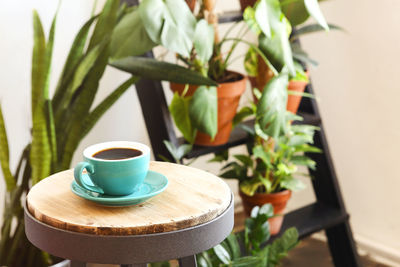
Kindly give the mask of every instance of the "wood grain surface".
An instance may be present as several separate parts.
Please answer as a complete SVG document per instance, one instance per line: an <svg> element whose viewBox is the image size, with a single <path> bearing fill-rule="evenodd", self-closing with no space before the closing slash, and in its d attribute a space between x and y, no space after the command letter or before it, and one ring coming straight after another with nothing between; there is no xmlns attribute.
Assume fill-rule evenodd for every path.
<svg viewBox="0 0 400 267"><path fill-rule="evenodd" d="M101 235L133 235L166 232L182 229L204 223L211 220L219 215L229 206L231 199L231 190L223 180L210 173L198 169L176 164L152 161L150 165L150 170L162 173L169 179L169 185L165 191L141 204L127 207L107 207L76 196L71 190L70 186L73 179L73 170L68 170L55 174L41 181L32 188L27 197L27 205L30 212L35 218L54 227L77 232Z"/></svg>

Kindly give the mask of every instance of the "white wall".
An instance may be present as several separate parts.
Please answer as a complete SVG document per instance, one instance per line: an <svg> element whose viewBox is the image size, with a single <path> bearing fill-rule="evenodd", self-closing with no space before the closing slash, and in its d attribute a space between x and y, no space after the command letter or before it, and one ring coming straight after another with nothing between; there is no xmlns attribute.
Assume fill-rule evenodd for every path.
<svg viewBox="0 0 400 267"><path fill-rule="evenodd" d="M322 3L328 21L337 23L347 29L347 33L334 32L307 37L303 42L304 47L320 62L320 67L311 69L312 77L316 93L320 99L320 107L331 150L347 207L350 213L353 230L364 247L395 257L400 251L400 198L398 192L400 181L397 169L400 129L397 116L400 111L397 102L400 92L396 82L398 67L400 37L397 33L400 23L398 13L400 2L392 0L373 1L369 0L339 0ZM22 0L20 1L0 1L0 33L3 38L0 42L0 98L8 130L11 155L11 165L14 169L23 146L29 141L30 115L30 66L32 43L31 9L38 9L47 32L58 1L50 0ZM149 143L137 97L134 90L129 90L101 120L89 135L85 138L75 154L74 163L79 161L83 148L89 144L107 140L129 139ZM53 67L52 88L55 83L74 35L90 13L92 1L69 0L63 1L58 20ZM98 102L128 75L114 70L107 70L96 101ZM313 200L313 192L309 189L296 194L289 204L290 209ZM220 0L217 5L218 10L232 10L238 8L237 1ZM218 166L204 163L206 159L202 158L194 165L217 172ZM232 68L236 70L242 70L239 60ZM4 185L0 184L0 193L4 192Z"/></svg>
<svg viewBox="0 0 400 267"><path fill-rule="evenodd" d="M398 33L400 28L400 18L398 14L400 2L391 0L376 1L368 0L350 0L326 1L322 6L328 20L344 27L348 33L333 32L326 34L310 36L303 41L303 45L320 63L319 67L311 71L316 93L320 100L320 108L345 201L350 212L353 230L366 245L375 244L383 250L396 255L399 263L400 247L400 197L398 190L400 183L400 176L398 172L400 126L398 117L400 110L398 103L400 88L396 81L399 73L398 61L400 57L399 51L400 37Z"/></svg>

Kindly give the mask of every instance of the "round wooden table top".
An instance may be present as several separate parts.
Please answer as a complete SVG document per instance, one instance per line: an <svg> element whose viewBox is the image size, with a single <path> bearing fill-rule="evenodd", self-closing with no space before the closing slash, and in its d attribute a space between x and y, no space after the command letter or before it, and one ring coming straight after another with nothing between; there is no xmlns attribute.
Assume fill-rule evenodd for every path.
<svg viewBox="0 0 400 267"><path fill-rule="evenodd" d="M225 211L231 201L231 190L223 180L210 173L197 169L181 165L163 162L152 161L150 165L150 170L161 173L169 179L169 185L165 191L141 204L127 207L107 207L82 198L76 195L71 191L70 186L73 180L73 170L64 171L53 175L41 181L32 188L27 197L27 206L29 211L35 218L44 223L65 230L98 235L131 235L167 232L186 228L210 221Z"/></svg>

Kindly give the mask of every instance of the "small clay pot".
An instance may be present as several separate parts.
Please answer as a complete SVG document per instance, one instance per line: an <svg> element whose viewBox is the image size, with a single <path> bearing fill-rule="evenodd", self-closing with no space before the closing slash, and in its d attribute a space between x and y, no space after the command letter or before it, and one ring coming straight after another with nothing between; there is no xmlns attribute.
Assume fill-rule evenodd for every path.
<svg viewBox="0 0 400 267"><path fill-rule="evenodd" d="M261 58L259 58L258 71L259 75L256 77L248 77L250 81L252 88L257 88L261 93L266 85L273 77L273 73L272 72ZM287 110L295 114L296 114L300 104L302 97L301 95L290 95L289 93L287 103ZM297 92L302 93L304 92L308 82L304 81L289 81L288 87L288 91L293 91ZM252 92L254 103L258 104L258 101L253 92ZM306 74L308 78L309 76L308 70Z"/></svg>
<svg viewBox="0 0 400 267"><path fill-rule="evenodd" d="M296 114L300 104L302 97L301 95L293 95L289 94L288 96L287 105L287 111L289 111L295 114ZM298 92L299 93L303 93L308 83L309 82L303 81L289 81L288 87L288 91ZM307 75L308 77L308 72Z"/></svg>
<svg viewBox="0 0 400 267"><path fill-rule="evenodd" d="M250 6L254 6L254 5L256 1L257 0L240 0L241 11L243 12L246 8L246 7Z"/></svg>
<svg viewBox="0 0 400 267"><path fill-rule="evenodd" d="M242 75L235 72L230 72L236 74L239 79L232 82L220 83L217 89L218 101L218 130L216 135L213 141L209 135L198 131L195 140L195 145L210 146L215 146L222 145L228 142L232 128L232 121L236 113L239 102L241 96L244 92L246 88L246 78ZM184 90L185 85L183 84L170 83L170 87L173 92L177 92L181 95ZM190 85L186 95L189 96L193 95L198 86Z"/></svg>
<svg viewBox="0 0 400 267"><path fill-rule="evenodd" d="M252 197L245 194L239 189L239 194L241 198L245 213L250 216L252 209L256 206L262 207L265 204L269 203L273 206L274 210L274 214L279 216L268 219L270 226L270 231L271 235L275 235L279 233L283 222L283 214L287 203L291 196L291 190L286 190L276 193L269 194L259 193L255 193Z"/></svg>

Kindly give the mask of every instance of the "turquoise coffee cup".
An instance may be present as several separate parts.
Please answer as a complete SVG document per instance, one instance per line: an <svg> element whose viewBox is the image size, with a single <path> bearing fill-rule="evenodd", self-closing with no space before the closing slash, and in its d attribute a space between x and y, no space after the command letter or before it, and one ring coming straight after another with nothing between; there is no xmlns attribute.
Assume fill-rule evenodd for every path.
<svg viewBox="0 0 400 267"><path fill-rule="evenodd" d="M93 145L85 149L83 153L84 161L77 164L74 170L74 175L76 183L85 189L102 194L118 196L119 195L128 195L139 189L143 182L148 172L150 156L150 148L143 144L137 142L119 141L112 141ZM107 159L94 157L95 154L104 151L110 151L114 148L119 149L137 150L141 152L139 156L117 159ZM88 173L83 173L85 168Z"/></svg>

